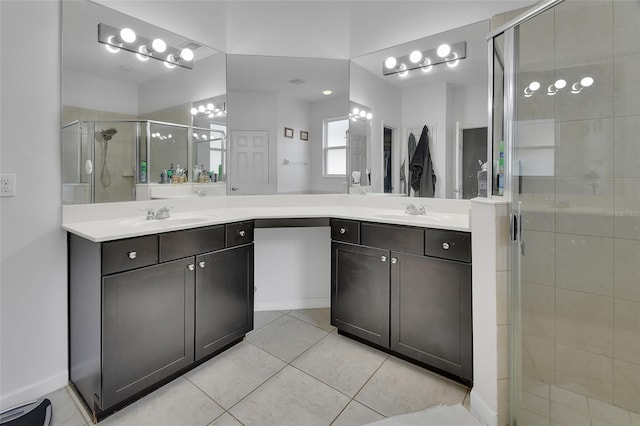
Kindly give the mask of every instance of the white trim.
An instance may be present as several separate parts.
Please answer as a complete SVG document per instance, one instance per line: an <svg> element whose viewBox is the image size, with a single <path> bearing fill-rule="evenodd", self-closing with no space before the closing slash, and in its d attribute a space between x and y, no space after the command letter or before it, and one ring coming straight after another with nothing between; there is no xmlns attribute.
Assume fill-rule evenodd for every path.
<svg viewBox="0 0 640 426"><path fill-rule="evenodd" d="M21 388L6 394L0 395L0 410L4 410L39 398L47 394L64 387L68 384L68 371L65 370L53 376L41 381Z"/></svg>
<svg viewBox="0 0 640 426"><path fill-rule="evenodd" d="M264 302L255 304L254 309L256 311L289 310L321 308L326 308L330 307L330 297L328 298L298 299L281 300L270 302Z"/></svg>
<svg viewBox="0 0 640 426"><path fill-rule="evenodd" d="M472 389L470 395L470 412L478 418L485 424L489 426L497 426L498 419L497 418L497 412L490 407L474 389Z"/></svg>

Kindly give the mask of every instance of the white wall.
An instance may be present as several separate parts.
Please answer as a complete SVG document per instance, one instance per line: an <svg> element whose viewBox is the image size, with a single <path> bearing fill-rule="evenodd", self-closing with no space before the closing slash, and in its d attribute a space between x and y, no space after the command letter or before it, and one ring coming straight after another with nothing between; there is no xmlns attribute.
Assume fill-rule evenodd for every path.
<svg viewBox="0 0 640 426"><path fill-rule="evenodd" d="M60 77L60 36L59 3L52 1L16 1L2 0L0 4L0 49L3 59L0 65L1 102L0 107L0 169L2 173L15 173L17 177L17 197L0 199L0 407L5 408L40 396L67 384L67 297L65 233L61 230L61 171L60 124L61 120ZM32 46L37 46L37 56L33 54Z"/></svg>
<svg viewBox="0 0 640 426"><path fill-rule="evenodd" d="M310 164L305 165L304 163L310 163L310 148L309 141L300 141L300 129L309 132L311 119L311 108L308 102L280 96L277 101L277 152L276 163L278 179L277 193L308 193L311 188L311 169ZM293 139L284 137L284 127L293 128ZM288 165L283 163L285 157L289 161Z"/></svg>
<svg viewBox="0 0 640 426"><path fill-rule="evenodd" d="M138 101L138 86L133 83L126 83L88 74L65 70L63 77L63 86L62 90L64 94L62 101L64 105L80 108L114 112L136 116L138 115L139 106Z"/></svg>
<svg viewBox="0 0 640 426"><path fill-rule="evenodd" d="M465 128L486 127L488 122L488 83L459 87L453 88L453 120L460 122L461 128Z"/></svg>

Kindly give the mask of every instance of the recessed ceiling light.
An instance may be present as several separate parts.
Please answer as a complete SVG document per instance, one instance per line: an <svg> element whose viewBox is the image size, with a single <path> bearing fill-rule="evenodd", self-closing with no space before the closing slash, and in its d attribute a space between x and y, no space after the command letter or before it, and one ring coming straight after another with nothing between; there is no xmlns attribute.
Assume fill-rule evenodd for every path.
<svg viewBox="0 0 640 426"><path fill-rule="evenodd" d="M333 94L331 93L333 93L332 90L325 90L321 93L326 96Z"/></svg>

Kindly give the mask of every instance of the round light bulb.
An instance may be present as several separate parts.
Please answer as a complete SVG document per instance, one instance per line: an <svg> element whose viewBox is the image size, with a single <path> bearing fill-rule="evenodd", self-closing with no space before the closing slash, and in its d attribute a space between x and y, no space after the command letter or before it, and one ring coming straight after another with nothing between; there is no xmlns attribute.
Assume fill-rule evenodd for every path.
<svg viewBox="0 0 640 426"><path fill-rule="evenodd" d="M447 44L441 44L437 49L437 53L439 57L444 58L448 56L450 54L451 50L450 46Z"/></svg>
<svg viewBox="0 0 640 426"><path fill-rule="evenodd" d="M198 111L201 112L205 112L206 109L204 105L201 105L198 107Z"/></svg>
<svg viewBox="0 0 640 426"><path fill-rule="evenodd" d="M431 60L429 58L425 58L425 59L422 64L421 67L422 72L427 73L431 71L433 67L431 64Z"/></svg>
<svg viewBox="0 0 640 426"><path fill-rule="evenodd" d="M565 85L567 84L566 80L562 79L558 79L554 84L556 88L561 89L562 89L567 86Z"/></svg>
<svg viewBox="0 0 640 426"><path fill-rule="evenodd" d="M214 113L210 113L208 116L208 118L214 118L215 114Z"/></svg>
<svg viewBox="0 0 640 426"><path fill-rule="evenodd" d="M384 64L387 69L392 69L396 67L397 63L397 61L395 57L389 57L385 60Z"/></svg>
<svg viewBox="0 0 640 426"><path fill-rule="evenodd" d="M212 103L208 103L206 107L208 110L212 110L214 109L214 105Z"/></svg>
<svg viewBox="0 0 640 426"><path fill-rule="evenodd" d="M198 113L198 109L194 107L192 107L190 111L192 115L197 115Z"/></svg>
<svg viewBox="0 0 640 426"><path fill-rule="evenodd" d="M533 81L529 84L528 89L532 92L536 91L540 89L541 85L538 81Z"/></svg>
<svg viewBox="0 0 640 426"><path fill-rule="evenodd" d="M171 69L175 68L176 65L172 62L174 62L172 58L174 56L172 55L168 55L166 60L164 63L165 67Z"/></svg>
<svg viewBox="0 0 640 426"><path fill-rule="evenodd" d="M588 77L585 77L580 80L580 84L584 87L588 87L592 85L594 83L594 79L592 77L586 76Z"/></svg>
<svg viewBox="0 0 640 426"><path fill-rule="evenodd" d="M408 73L407 66L404 64L400 64L399 68L398 66L399 71L398 74L400 77L404 77L408 75Z"/></svg>
<svg viewBox="0 0 640 426"><path fill-rule="evenodd" d="M373 119L372 118L372 112L371 114L370 112L366 114L366 118L369 120Z"/></svg>
<svg viewBox="0 0 640 426"><path fill-rule="evenodd" d="M455 67L459 64L459 60L456 58L458 58L457 53L454 52L453 55L453 60L446 62L447 66L451 68L453 68Z"/></svg>
<svg viewBox="0 0 640 426"><path fill-rule="evenodd" d="M419 62L422 58L422 54L420 51L416 50L414 50L414 51L410 53L409 58L411 62L415 64Z"/></svg>
<svg viewBox="0 0 640 426"><path fill-rule="evenodd" d="M160 53L164 53L166 50L167 46L165 42L161 39L157 38L159 39L154 39L152 43L152 49L157 52Z"/></svg>
<svg viewBox="0 0 640 426"><path fill-rule="evenodd" d="M168 134L168 138L172 138L172 134Z"/></svg>
<svg viewBox="0 0 640 426"><path fill-rule="evenodd" d="M362 110L361 110L359 114L359 116L364 118L365 116L366 118L366 111Z"/></svg>
<svg viewBox="0 0 640 426"><path fill-rule="evenodd" d="M360 112L359 108L358 107L354 107L353 110L352 109L354 115L358 115Z"/></svg>
<svg viewBox="0 0 640 426"><path fill-rule="evenodd" d="M113 46L109 44L105 44L105 49L111 53L115 53L119 52L120 48L118 47ZM111 36L107 38L107 42L113 44L117 44L114 39L115 37L116 36Z"/></svg>
<svg viewBox="0 0 640 426"><path fill-rule="evenodd" d="M198 137L199 139L199 137L198 133L195 133L194 131L193 136L193 137L197 139Z"/></svg>
<svg viewBox="0 0 640 426"><path fill-rule="evenodd" d="M185 48L181 50L180 54L180 58L185 60L186 61L192 61L194 58L194 54L192 50L188 48Z"/></svg>
<svg viewBox="0 0 640 426"><path fill-rule="evenodd" d="M136 35L134 31L132 29L128 28L124 28L119 32L120 39L127 43L133 43L136 39Z"/></svg>
<svg viewBox="0 0 640 426"><path fill-rule="evenodd" d="M148 52L145 46L140 46L138 50L139 53L136 53L136 56L139 60L144 62L148 60L150 58L146 55L148 55Z"/></svg>

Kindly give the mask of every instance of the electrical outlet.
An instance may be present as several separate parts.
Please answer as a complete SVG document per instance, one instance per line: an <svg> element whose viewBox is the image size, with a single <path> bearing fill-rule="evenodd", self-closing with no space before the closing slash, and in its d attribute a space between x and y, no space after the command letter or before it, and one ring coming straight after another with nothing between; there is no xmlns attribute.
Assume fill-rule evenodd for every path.
<svg viewBox="0 0 640 426"><path fill-rule="evenodd" d="M16 195L16 174L0 174L0 196L5 197L11 197Z"/></svg>

